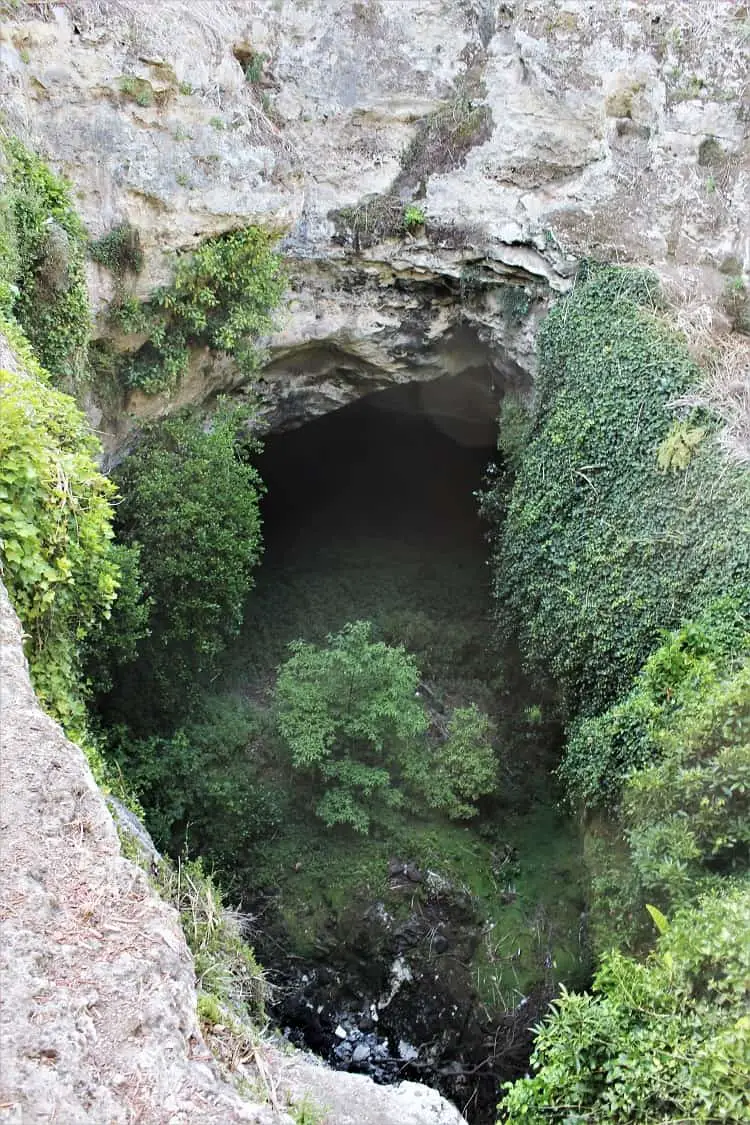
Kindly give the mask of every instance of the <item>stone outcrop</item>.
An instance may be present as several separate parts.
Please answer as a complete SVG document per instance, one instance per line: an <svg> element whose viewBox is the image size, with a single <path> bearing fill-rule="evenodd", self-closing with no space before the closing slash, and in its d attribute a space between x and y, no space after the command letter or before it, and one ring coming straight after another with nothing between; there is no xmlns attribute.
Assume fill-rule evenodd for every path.
<svg viewBox="0 0 750 1125"><path fill-rule="evenodd" d="M246 1103L221 1079L198 1029L193 965L176 915L151 889L143 872L121 857L117 833L83 755L41 709L32 690L21 645L21 627L0 584L1 696L0 856L2 860L2 935L0 961L0 1120L26 1125L54 1120L63 1125L123 1125L135 1121L225 1125L236 1122L272 1123L272 1114L263 1107Z"/></svg>
<svg viewBox="0 0 750 1125"><path fill-rule="evenodd" d="M746 277L750 262L750 91L747 72L747 6L690 0L512 1L396 0L311 0L304 4L273 0L162 0L78 0L65 6L20 4L17 21L4 24L0 49L0 85L7 126L31 139L75 183L78 205L94 236L126 218L140 229L147 265L135 288L141 296L170 275L171 256L209 235L257 220L280 229L291 278L290 302L280 316L261 390L269 425L289 426L393 382L434 377L475 365L489 366L500 385L533 379L533 337L549 294L568 288L576 261L584 254L652 266L684 294L716 307L730 277ZM236 370L201 353L173 403L137 395L104 417L91 406L112 448L122 441L131 421L240 385ZM113 278L92 264L90 286L100 313L113 294ZM403 229L398 208L412 201L427 221ZM371 219L384 200L387 223Z"/></svg>

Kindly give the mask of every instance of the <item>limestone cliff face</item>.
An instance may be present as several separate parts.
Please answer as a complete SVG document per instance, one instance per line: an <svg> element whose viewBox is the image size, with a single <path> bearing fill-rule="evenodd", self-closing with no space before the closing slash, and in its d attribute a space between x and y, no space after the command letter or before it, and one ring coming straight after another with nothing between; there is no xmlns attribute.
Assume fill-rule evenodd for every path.
<svg viewBox="0 0 750 1125"><path fill-rule="evenodd" d="M20 5L18 21L2 26L0 86L7 125L31 138L76 185L79 207L94 236L126 218L140 229L147 266L136 287L141 295L170 275L170 256L204 237L255 220L283 230L292 283L289 306L282 310L262 388L270 425L290 425L392 382L488 366L500 384L533 378L533 333L550 293L568 288L576 260L585 254L652 266L684 293L716 306L727 279L750 269L750 94L747 65L749 25L745 5L684 0L532 0L499 4L496 0L307 0L161 0L75 0L64 7ZM241 382L232 365L199 354L175 401L198 401ZM419 206L427 220L389 238L372 218L375 196ZM168 409L166 401L135 395L101 422L115 446L127 428L126 411L143 417ZM112 278L92 265L90 289L101 312L112 295ZM340 209L354 208L357 231L340 220ZM123 79L141 80L133 93L123 93Z"/></svg>

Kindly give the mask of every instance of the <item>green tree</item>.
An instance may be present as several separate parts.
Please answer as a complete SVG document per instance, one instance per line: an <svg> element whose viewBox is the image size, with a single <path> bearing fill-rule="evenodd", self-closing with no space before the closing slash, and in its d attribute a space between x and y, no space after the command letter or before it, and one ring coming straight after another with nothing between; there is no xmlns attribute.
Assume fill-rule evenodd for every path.
<svg viewBox="0 0 750 1125"><path fill-rule="evenodd" d="M427 718L418 696L419 672L413 658L400 646L394 647L372 639L372 625L366 621L348 623L340 633L330 635L323 647L296 640L290 647L292 655L280 668L275 693L279 731L291 754L294 766L307 772L324 791L317 804L317 812L329 826L342 822L366 833L377 805L399 805L404 797L397 785L410 756L419 752L427 731Z"/></svg>
<svg viewBox="0 0 750 1125"><path fill-rule="evenodd" d="M290 646L293 655L280 667L275 694L279 731L290 752L294 767L309 772L320 793L315 811L330 826L341 822L365 833L379 808L401 806L408 795L417 808L427 805L458 819L476 814L472 802L494 789L496 771L490 719L473 704L454 710L445 736L432 730L419 690L420 674L414 658L401 647L373 640L371 623L360 621L347 624L339 634L329 635L325 647L297 641Z"/></svg>
<svg viewBox="0 0 750 1125"><path fill-rule="evenodd" d="M196 417L182 414L146 428L133 452L118 469L116 478L122 494L116 524L120 539L127 545L139 544L145 595L151 599L150 635L141 647L141 659L162 688L164 709L179 704L192 689L194 679L215 668L217 657L241 626L245 602L262 549L259 505L262 483L249 458L259 447L242 430L248 419L245 411L222 406L205 429Z"/></svg>
<svg viewBox="0 0 750 1125"><path fill-rule="evenodd" d="M424 794L429 805L444 812L454 820L474 817L478 811L473 802L495 790L497 768L493 743L494 727L488 716L473 703L468 706L455 709L448 723L447 736L433 747L429 756L422 755L411 765L410 778Z"/></svg>

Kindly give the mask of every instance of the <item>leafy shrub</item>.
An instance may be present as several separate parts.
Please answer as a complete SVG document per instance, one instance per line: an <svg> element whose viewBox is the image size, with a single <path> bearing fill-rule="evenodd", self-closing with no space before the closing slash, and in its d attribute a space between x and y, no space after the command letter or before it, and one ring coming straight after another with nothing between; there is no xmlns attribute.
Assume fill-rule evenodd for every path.
<svg viewBox="0 0 750 1125"><path fill-rule="evenodd" d="M474 703L469 706L455 709L448 723L446 739L436 746L429 757L422 756L414 763L409 763L406 774L425 796L428 804L447 813L452 819L466 819L475 816L478 810L472 802L493 791L496 783L496 763L493 742L493 726L487 715L481 712Z"/></svg>
<svg viewBox="0 0 750 1125"><path fill-rule="evenodd" d="M5 261L0 270L0 303L18 319L40 362L57 379L76 383L84 376L86 368L86 348L90 334L90 317L84 266L86 239L84 229L72 206L67 185L52 173L40 158L29 151L16 138L8 137L1 142L6 164L6 183L0 203L0 245Z"/></svg>
<svg viewBox="0 0 750 1125"><path fill-rule="evenodd" d="M120 92L128 99L145 108L153 106L155 102L155 96L153 88L149 81L132 75L125 75L120 78L119 83Z"/></svg>
<svg viewBox="0 0 750 1125"><path fill-rule="evenodd" d="M129 272L137 274L141 272L144 262L138 229L126 221L112 228L107 234L89 244L88 252L91 259L106 267L118 278Z"/></svg>
<svg viewBox="0 0 750 1125"><path fill-rule="evenodd" d="M536 1124L557 1120L569 1122L656 1123L691 1120L695 1122L744 1121L750 1114L747 1074L750 1061L750 947L746 939L750 920L750 892L747 887L709 896L694 907L680 912L659 938L657 950L644 965L615 952L606 955L595 978L592 995L564 992L538 1033L532 1058L535 1074L510 1085L500 1108L500 1121Z"/></svg>
<svg viewBox="0 0 750 1125"><path fill-rule="evenodd" d="M750 647L750 605L720 598L699 620L670 635L648 660L629 696L604 714L575 726L560 770L569 792L587 809L605 805L610 825L597 816L589 828L588 866L592 877L591 929L598 949L617 943L642 948L646 936L640 923L645 902L655 902L664 910L691 900L700 890L746 871L750 860L750 690L748 675Z"/></svg>
<svg viewBox="0 0 750 1125"><path fill-rule="evenodd" d="M316 810L327 825L349 824L361 833L368 830L374 804L399 805L404 797L392 783L398 770L426 732L428 721L416 696L420 672L404 649L373 641L370 623L360 621L346 626L339 634L330 635L324 648L298 640L290 645L292 656L280 667L275 692L279 731L289 749L294 766L306 772L325 788Z"/></svg>
<svg viewBox="0 0 750 1125"><path fill-rule="evenodd" d="M143 592L140 564L140 546L135 544L128 546L113 542L110 557L117 570L117 596L106 618L98 618L81 644L81 661L87 688L94 695L102 695L111 691L122 668L136 660L141 643L149 634L149 620L152 602Z"/></svg>
<svg viewBox="0 0 750 1125"><path fill-rule="evenodd" d="M473 705L456 711L449 722L446 739L427 741L428 719L418 691L420 676L414 659L403 648L372 640L372 624L358 620L329 638L323 648L299 640L290 645L292 656L280 667L275 692L278 726L296 768L307 772L321 793L315 810L328 826L347 824L360 832L367 832L372 819L385 808L402 806L408 793L455 818L471 817L476 811L470 803L495 787L495 768L489 719Z"/></svg>
<svg viewBox="0 0 750 1125"><path fill-rule="evenodd" d="M425 214L423 209L419 206L415 204L410 204L405 207L403 213L403 226L407 231L422 226L425 222Z"/></svg>
<svg viewBox="0 0 750 1125"><path fill-rule="evenodd" d="M707 432L680 473L662 473L657 463L658 450L673 426L668 404L694 384L696 373L683 341L658 318L656 284L648 274L604 267L586 270L571 295L559 303L547 317L539 337L539 392L527 445L510 491L504 475L492 486L486 503L495 514L494 587L500 633L508 642L518 641L530 671L560 683L569 712L597 711L622 694L663 630L698 615L711 600L744 587L750 563L747 511L750 506L750 475L745 466L727 463L711 435L717 423L705 417L695 418Z"/></svg>
<svg viewBox="0 0 750 1125"><path fill-rule="evenodd" d="M665 909L690 899L701 887L726 877L746 872L750 863L750 660L746 660L733 674L716 679L680 711L679 719L659 733L660 760L628 777L623 796L623 823L643 896L659 902Z"/></svg>
<svg viewBox="0 0 750 1125"><path fill-rule="evenodd" d="M244 864L252 865L252 848L275 832L281 823L283 799L280 793L263 780L267 755L273 747L273 734L267 714L242 700L229 697L205 698L190 722L169 737L130 738L121 728L112 739L111 752L147 811L147 824L158 845L179 856L187 845L192 853L201 853L226 872L234 872Z"/></svg>
<svg viewBox="0 0 750 1125"><path fill-rule="evenodd" d="M278 255L272 252L272 236L256 227L248 228L207 240L195 252L180 259L171 286L158 289L142 304L131 298L123 299L113 310L113 317L120 328L127 332L145 333L148 338L139 351L125 359L121 376L125 384L151 394L174 388L187 368L190 345L204 345L231 354L243 372L249 375L257 369L260 360L257 339L273 327L272 313L281 298L285 284Z"/></svg>
<svg viewBox="0 0 750 1125"><path fill-rule="evenodd" d="M179 704L195 690L194 679L215 666L217 656L241 626L245 598L253 583L253 572L262 552L259 508L260 478L248 459L259 447L242 432L248 420L246 411L221 406L205 430L199 420L182 413L146 428L132 454L121 464L115 475L123 497L117 509L117 531L124 545L140 544L144 591L153 603L150 619L151 636L143 642L141 656L162 688L162 705Z"/></svg>
<svg viewBox="0 0 750 1125"><path fill-rule="evenodd" d="M618 804L624 780L630 772L648 765L661 751L666 735L679 728L685 715L704 706L719 678L731 668L738 655L750 648L750 598L749 594L744 602L730 598L716 599L697 620L668 635L646 662L628 695L601 715L585 718L572 724L559 772L571 803L587 809Z"/></svg>
<svg viewBox="0 0 750 1125"><path fill-rule="evenodd" d="M117 567L110 548L113 488L97 470L95 459L99 447L71 397L48 386L39 367L19 373L0 372L0 539L2 543L4 579L27 635L26 647L35 687L44 706L63 722L72 734L81 730L84 717L80 700L79 655L81 644L100 616L108 614L118 586Z"/></svg>

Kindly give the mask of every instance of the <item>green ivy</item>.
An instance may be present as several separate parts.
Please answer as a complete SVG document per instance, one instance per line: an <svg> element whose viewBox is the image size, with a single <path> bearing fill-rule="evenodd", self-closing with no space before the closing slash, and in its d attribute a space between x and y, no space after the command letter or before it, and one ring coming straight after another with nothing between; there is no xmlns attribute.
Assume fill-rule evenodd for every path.
<svg viewBox="0 0 750 1125"><path fill-rule="evenodd" d="M132 297L122 299L112 310L113 320L123 332L145 334L147 338L136 352L123 358L121 365L121 378L125 385L153 394L174 389L188 368L190 346L204 346L231 354L244 374L250 375L257 370L262 356L257 340L273 328L273 312L283 295L285 284L279 257L272 249L274 236L255 226L205 241L196 252L179 259L172 284L156 290L147 302L140 303Z"/></svg>
<svg viewBox="0 0 750 1125"><path fill-rule="evenodd" d="M86 372L86 350L90 335L91 323L85 277L85 254L87 241L84 228L72 205L68 185L52 173L43 161L14 138L5 136L2 140L5 182L0 201L0 255L5 259L0 271L0 304L17 318L43 366L57 379L75 387L84 377Z"/></svg>
<svg viewBox="0 0 750 1125"><path fill-rule="evenodd" d="M572 293L551 311L540 331L538 396L528 438L509 492L507 474L501 474L485 498L485 509L494 518L494 588L500 632L509 642L519 641L526 664L540 679L559 683L568 713L595 712L623 694L663 631L698 615L715 597L744 590L750 568L750 474L746 466L728 462L712 436L719 423L704 416L689 416L690 451L679 472L665 472L658 466L659 451L673 430L671 403L693 385L698 377L683 340L660 317L656 282L649 274L607 267L584 269ZM693 441L698 420L703 439Z"/></svg>

